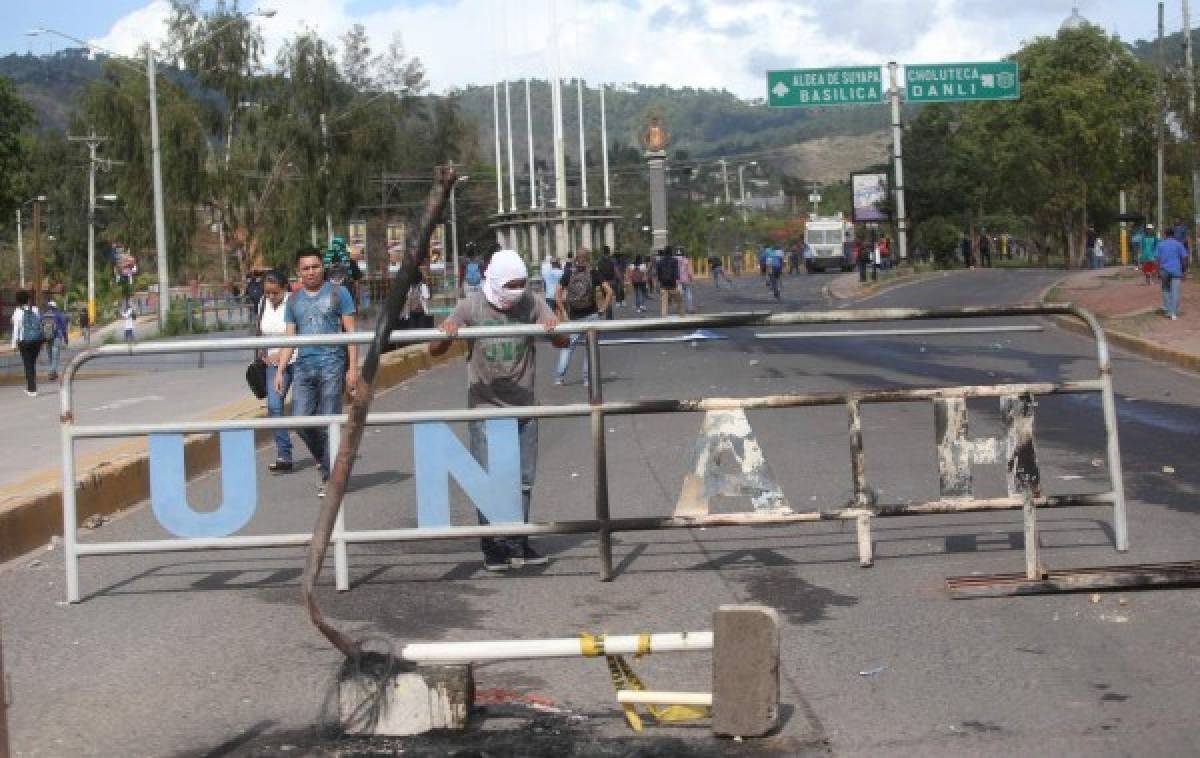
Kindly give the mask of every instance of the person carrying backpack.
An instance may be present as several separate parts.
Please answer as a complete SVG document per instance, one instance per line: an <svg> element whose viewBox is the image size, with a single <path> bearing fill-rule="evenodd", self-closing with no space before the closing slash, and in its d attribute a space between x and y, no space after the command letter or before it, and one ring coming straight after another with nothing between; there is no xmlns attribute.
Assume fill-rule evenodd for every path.
<svg viewBox="0 0 1200 758"><path fill-rule="evenodd" d="M768 272L768 285L772 291L774 298L777 300L781 299L781 279L784 269L784 260L783 251L773 247L766 260Z"/></svg>
<svg viewBox="0 0 1200 758"><path fill-rule="evenodd" d="M41 325L43 340L47 350L47 361L49 366L48 381L55 381L58 377L58 372L62 350L68 344L68 332L66 316L58 307L54 300L49 300L47 304L47 311L43 314Z"/></svg>
<svg viewBox="0 0 1200 758"><path fill-rule="evenodd" d="M464 282L466 286L465 292L471 292L478 291L482 282L482 268L474 256L469 256L464 268Z"/></svg>
<svg viewBox="0 0 1200 758"><path fill-rule="evenodd" d="M17 308L12 313L12 347L18 350L22 360L26 381L26 394L30 397L37 397L36 362L43 343L43 334L40 314L36 306L30 305L30 294L23 290L16 293Z"/></svg>
<svg viewBox="0 0 1200 758"><path fill-rule="evenodd" d="M647 289L648 283L648 268L642 255L638 255L635 259L634 263L630 271L630 280L634 289L635 303L636 310L639 312L646 312L646 304L648 297Z"/></svg>
<svg viewBox="0 0 1200 758"><path fill-rule="evenodd" d="M598 320L608 307L613 297L613 290L602 273L591 266L590 251L581 248L577 253L574 261L565 268L556 296L556 307L559 317L564 320ZM555 385L564 385L571 357L575 348L584 335L580 333L572 335L567 346L560 349L555 374ZM582 382L587 384L589 365L585 350L582 369Z"/></svg>
<svg viewBox="0 0 1200 758"><path fill-rule="evenodd" d="M675 301L680 317L686 316L684 297L679 277L679 264L669 247L659 251L659 257L654 268L660 291L660 313L662 318L667 318L671 302Z"/></svg>

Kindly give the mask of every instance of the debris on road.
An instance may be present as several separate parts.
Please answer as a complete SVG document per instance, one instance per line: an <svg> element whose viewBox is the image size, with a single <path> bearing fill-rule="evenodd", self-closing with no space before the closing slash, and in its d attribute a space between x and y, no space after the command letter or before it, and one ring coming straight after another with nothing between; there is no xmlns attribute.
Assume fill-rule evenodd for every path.
<svg viewBox="0 0 1200 758"><path fill-rule="evenodd" d="M1169 465L1162 465L1162 473L1167 474L1172 474L1176 473L1174 467Z"/></svg>
<svg viewBox="0 0 1200 758"><path fill-rule="evenodd" d="M872 677L880 674L887 670L888 666L884 665L880 665L875 667L859 671L858 674L861 677Z"/></svg>
<svg viewBox="0 0 1200 758"><path fill-rule="evenodd" d="M101 514L93 514L82 522L82 527L91 530L97 529L109 521L110 521L110 518Z"/></svg>

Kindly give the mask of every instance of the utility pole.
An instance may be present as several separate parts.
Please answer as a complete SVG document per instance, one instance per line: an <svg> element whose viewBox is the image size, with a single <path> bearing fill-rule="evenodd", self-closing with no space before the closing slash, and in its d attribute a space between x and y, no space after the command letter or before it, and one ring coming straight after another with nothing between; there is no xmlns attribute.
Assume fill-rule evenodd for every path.
<svg viewBox="0 0 1200 758"><path fill-rule="evenodd" d="M1157 232L1161 235L1165 223L1164 204L1165 121L1164 62L1163 58L1164 38L1164 2L1159 2L1157 20L1157 45L1158 83L1156 125L1157 129L1157 201L1156 216Z"/></svg>
<svg viewBox="0 0 1200 758"><path fill-rule="evenodd" d="M1200 153L1197 149L1197 134L1195 82L1192 48L1192 31L1190 21L1190 0L1183 0L1184 47L1185 67L1188 98L1189 136L1189 148L1192 166L1193 233L1193 240L1200 239ZM1194 241L1191 252L1196 255L1196 245Z"/></svg>
<svg viewBox="0 0 1200 758"><path fill-rule="evenodd" d="M505 110L509 180L510 211L514 213L517 209L514 155L510 90L510 82L506 79L504 83Z"/></svg>
<svg viewBox="0 0 1200 758"><path fill-rule="evenodd" d="M41 238L41 198L33 200L33 229L34 233L33 240L34 278L32 296L33 305L41 308L41 294L43 278L43 265L40 242Z"/></svg>
<svg viewBox="0 0 1200 758"><path fill-rule="evenodd" d="M890 78L890 93L893 139L894 175L894 191L897 240L897 261L907 261L907 223L903 175L902 146L902 128L900 114L900 91L897 62L888 63Z"/></svg>
<svg viewBox="0 0 1200 758"><path fill-rule="evenodd" d="M721 167L722 180L724 187L724 194L725 202L728 206L731 202L729 183L727 172L727 163L726 159L722 158L718 161Z"/></svg>
<svg viewBox="0 0 1200 758"><path fill-rule="evenodd" d="M499 106L498 83L493 83L493 113L496 177L497 207L497 214L504 214L503 166L501 152L499 112Z"/></svg>
<svg viewBox="0 0 1200 758"><path fill-rule="evenodd" d="M16 220L17 244L19 264L19 288L24 289L26 285L24 252L23 245L22 214L22 210L19 206L16 211Z"/></svg>
<svg viewBox="0 0 1200 758"><path fill-rule="evenodd" d="M146 49L151 129L153 201L156 236L156 244L159 291L159 328L161 332L168 320L170 300L169 278L164 199L161 166L161 157L156 90L156 62L153 48L147 44ZM89 317L94 316L94 296L89 295ZM94 261L89 261L89 271L94 265ZM94 215L94 190L93 192L93 211ZM90 278L88 286L93 286Z"/></svg>
<svg viewBox="0 0 1200 758"><path fill-rule="evenodd" d="M102 163L97 157L97 149L103 142L108 141L108 137L97 137L93 128L89 135L80 137L72 136L67 137L69 141L85 142L89 149L89 190L88 213L88 255L87 278L87 295L89 323L95 325L96 312L95 303L95 220L96 204L95 175L97 166ZM160 303L168 293L160 292ZM107 162L103 162L106 166L111 164Z"/></svg>

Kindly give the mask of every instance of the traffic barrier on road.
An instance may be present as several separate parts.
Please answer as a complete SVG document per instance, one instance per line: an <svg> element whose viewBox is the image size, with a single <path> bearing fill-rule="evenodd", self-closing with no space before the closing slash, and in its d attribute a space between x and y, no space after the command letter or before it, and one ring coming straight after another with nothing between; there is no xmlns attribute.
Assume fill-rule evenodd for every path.
<svg viewBox="0 0 1200 758"><path fill-rule="evenodd" d="M591 370L588 403L368 414L367 425L413 425L415 438L438 454L417 462L418 527L405 529L352 530L345 525L345 512L339 509L333 537L336 588L349 589L348 544L360 543L589 532L598 535L601 579L613 578L611 533L678 528L802 523L837 520L855 522L860 565L872 564L871 522L878 517L1023 508L1026 486L1035 507L1111 506L1117 551L1128 550L1124 492L1108 349L1103 330L1090 314L1066 303L998 307L849 310L787 313L741 312L666 319L570 322L557 327L558 334L585 334ZM1038 315L1067 315L1087 324L1095 338L1098 373L1095 379L783 394L752 397L604 401L601 387L600 334L608 332L691 331L702 328L989 318ZM84 426L74 422L72 383L78 368L97 357L259 349L272 346L367 343L373 335L357 333L331 336L245 338L172 341L101 347L77 356L65 372L62 396L63 508L68 602L79 601L79 556L305 545L311 534L239 535L235 532L257 505L248 497L232 498L213 514L194 514L184 497L178 446L183 434L221 434L227 491L252 484L253 462L233 462L238 457L252 458L239 431L327 427L334 447L346 415ZM705 412L705 432L695 450L687 486L671 516L613 518L609 511L605 420L607 416ZM841 405L847 409L852 501L826 510L794 511L775 482L743 416L747 410ZM152 495L154 513L174 538L123 542L77 541L77 507L74 480L74 443L79 439L144 436L152 437L151 479L161 484ZM594 458L594 520L520 523L517 419L589 417ZM918 503L881 503L867 479L862 431L863 405L928 401L934 406L940 498ZM1099 393L1105 427L1109 490L1101 493L1042 495L1033 435L1033 410L1040 395ZM1004 439L978 440L969 437L966 399L993 398L999 402L1006 430ZM491 523L484 525L450 525L444 494L451 478L460 483ZM1003 460L1008 468L1008 492L1004 497L980 498L973 496L971 466ZM487 465L475 460L444 424L455 422L485 422L489 439ZM463 328L459 339L546 335L541 325ZM711 513L707 498L725 493L751 498L753 509L747 512ZM420 343L444 337L440 330L393 331L391 343ZM724 474L713 464L717 456L737 450L740 474ZM960 333L959 327L922 329L922 334Z"/></svg>
<svg viewBox="0 0 1200 758"><path fill-rule="evenodd" d="M657 722L690 721L711 716L714 733L737 737L763 737L776 727L779 713L780 625L778 614L771 608L755 605L723 605L713 615L712 631L626 635L582 634L574 638L417 643L406 644L396 655L364 654L347 660L339 676L339 713L344 733L402 737L438 729L465 729L473 700L474 679L472 666L477 663L558 658L604 658L629 726L640 733L644 725L638 707L645 709ZM712 692L648 691L624 656L672 652L713 652Z"/></svg>

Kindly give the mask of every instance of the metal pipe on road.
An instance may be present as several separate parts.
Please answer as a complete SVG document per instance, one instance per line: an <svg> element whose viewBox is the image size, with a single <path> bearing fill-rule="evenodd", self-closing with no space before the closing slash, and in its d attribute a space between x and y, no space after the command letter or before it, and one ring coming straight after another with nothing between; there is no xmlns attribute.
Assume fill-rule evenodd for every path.
<svg viewBox="0 0 1200 758"><path fill-rule="evenodd" d="M1042 332L1045 328L1035 325L1011 325L1009 326L981 327L968 327L928 329L861 330L849 331L755 333L755 339L829 338L834 337L848 338L890 336L931 336L1022 332Z"/></svg>
<svg viewBox="0 0 1200 758"><path fill-rule="evenodd" d="M535 640L502 640L454 642L417 643L406 645L400 652L399 657L410 662L425 664L458 664L531 659L591 657L602 655L627 655L643 653L686 652L708 651L713 649L713 633L709 631L632 635L582 635L578 637Z"/></svg>

